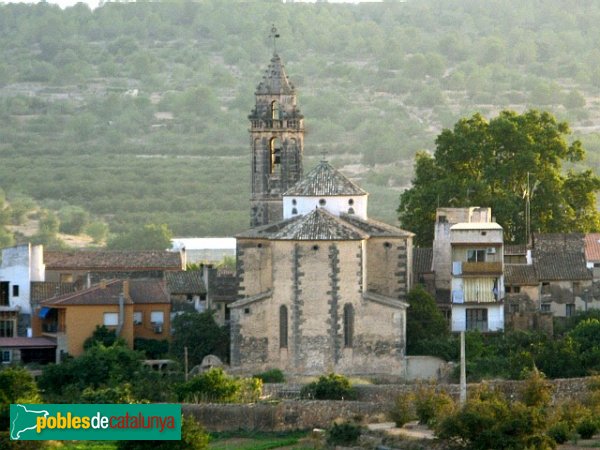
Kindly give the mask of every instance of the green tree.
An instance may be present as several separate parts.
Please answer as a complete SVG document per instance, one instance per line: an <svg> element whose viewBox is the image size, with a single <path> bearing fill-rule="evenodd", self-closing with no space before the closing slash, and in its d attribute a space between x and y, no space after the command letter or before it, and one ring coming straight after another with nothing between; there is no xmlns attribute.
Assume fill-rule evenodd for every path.
<svg viewBox="0 0 600 450"><path fill-rule="evenodd" d="M563 173L562 162L578 162L584 158L584 150L579 140L568 143L569 128L566 122L558 122L550 113L531 110L521 114L505 110L489 121L479 114L459 120L452 130L445 129L436 139L436 150L433 156L425 152L417 153L413 186L402 194L397 212L403 226L417 234L417 242L421 245L431 245L436 206L490 206L498 223L504 228L505 242L524 242L526 237L525 222L525 195L529 192L531 203L531 230L537 232L593 231L600 229L600 214L596 209L596 193L600 188L600 179L590 171Z"/></svg>
<svg viewBox="0 0 600 450"><path fill-rule="evenodd" d="M406 337L407 343L407 354L415 355L418 354L429 354L428 350L429 346L428 343L432 338L439 339L449 336L449 330L447 322L438 308L434 298L421 286L418 285L410 291L407 298L409 305L407 312Z"/></svg>
<svg viewBox="0 0 600 450"><path fill-rule="evenodd" d="M188 359L190 367L200 364L205 356L213 354L224 360L228 360L229 338L229 333L225 327L221 327L214 321L214 315L212 311L206 311L202 313L195 312L182 314L175 317L172 324L173 332L173 336L171 344L171 352L183 362L184 348L188 347Z"/></svg>
<svg viewBox="0 0 600 450"><path fill-rule="evenodd" d="M107 244L107 248L117 250L165 250L171 247L172 232L166 224L156 225L158 224L147 224L140 228L135 228L128 232L119 235L110 239Z"/></svg>
<svg viewBox="0 0 600 450"><path fill-rule="evenodd" d="M101 344L107 347L112 346L117 341L116 330L109 330L106 326L102 325L102 326L97 325L95 330L92 335L84 341L83 348L86 350L92 347L92 346Z"/></svg>
<svg viewBox="0 0 600 450"><path fill-rule="evenodd" d="M90 223L85 227L85 233L89 235L93 240L94 243L97 244L101 243L108 235L109 227L105 222L99 221L94 221Z"/></svg>
<svg viewBox="0 0 600 450"><path fill-rule="evenodd" d="M81 207L73 206L66 206L68 207L61 208L58 214L60 221L59 231L66 234L78 235L83 232L84 227L89 223L89 213Z"/></svg>

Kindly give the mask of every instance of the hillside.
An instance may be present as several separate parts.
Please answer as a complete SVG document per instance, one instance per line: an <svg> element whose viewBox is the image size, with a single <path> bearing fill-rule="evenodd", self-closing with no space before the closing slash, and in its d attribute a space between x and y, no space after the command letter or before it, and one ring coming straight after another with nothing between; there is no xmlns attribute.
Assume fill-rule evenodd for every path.
<svg viewBox="0 0 600 450"><path fill-rule="evenodd" d="M68 206L82 207L117 234L141 223L168 223L176 235L224 235L243 230L249 224L249 154L247 129L254 91L273 51L268 36L272 22L279 28L278 50L299 93L299 104L306 118L306 169L325 157L371 192L370 215L393 223L400 191L411 183L413 154L420 149L433 149L436 135L461 117L478 111L491 116L501 109L543 108L568 121L589 152L588 164L596 170L600 164L600 54L595 43L600 42L600 3L578 1L566 8L560 0L528 0L523 2L462 0L371 4L300 4L265 1L242 3L219 0L198 2L108 3L93 11L81 4L64 10L52 5L0 5L0 186L10 199L26 194L51 211Z"/></svg>

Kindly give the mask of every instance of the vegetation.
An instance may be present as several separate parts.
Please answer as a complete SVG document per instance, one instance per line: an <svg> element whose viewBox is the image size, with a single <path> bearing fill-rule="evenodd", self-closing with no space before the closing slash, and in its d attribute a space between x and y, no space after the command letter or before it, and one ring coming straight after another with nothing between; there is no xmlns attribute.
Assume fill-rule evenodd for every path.
<svg viewBox="0 0 600 450"><path fill-rule="evenodd" d="M201 374L196 376L189 381L177 387L177 393L179 401L192 402L232 403L236 402L240 403L258 401L262 392L262 381L255 378L236 378L226 375L221 368L212 368Z"/></svg>
<svg viewBox="0 0 600 450"><path fill-rule="evenodd" d="M89 338L85 340L83 346L86 350L90 348L95 345L104 345L105 347L109 347L113 345L117 341L116 330L109 330L106 326L102 325L103 326L97 325L95 330Z"/></svg>
<svg viewBox="0 0 600 450"><path fill-rule="evenodd" d="M563 172L562 162L575 163L583 160L584 151L580 141L567 142L570 127L564 122L558 122L551 114L530 110L522 114L505 110L489 121L478 114L457 122L452 130L445 130L436 138L436 150L433 156L423 152L417 154L413 187L402 193L398 213L403 226L417 234L417 241L422 245L430 245L433 239L433 227L437 205L460 206L490 206L497 221L503 228L505 242L526 243L525 199L530 198L531 232L587 232L600 230L600 214L596 209L596 193L600 188L600 179L589 170Z"/></svg>
<svg viewBox="0 0 600 450"><path fill-rule="evenodd" d="M121 441L117 443L117 450L202 450L208 448L209 436L199 424L195 421L193 417L187 417L182 417L181 440L175 441Z"/></svg>
<svg viewBox="0 0 600 450"><path fill-rule="evenodd" d="M317 381L315 381L304 386L301 390L301 397L303 398L323 400L352 400L356 398L356 393L350 382L345 376L333 373L328 373L330 374L320 376Z"/></svg>
<svg viewBox="0 0 600 450"><path fill-rule="evenodd" d="M406 339L407 343L406 348L407 354L412 355L428 354L431 350L431 341L447 338L450 336L448 324L437 306L434 298L421 286L418 285L408 293L407 300L410 306L407 310Z"/></svg>
<svg viewBox="0 0 600 450"><path fill-rule="evenodd" d="M485 8L473 0L366 3L358 5L316 3L250 2L231 8L231 1L211 0L200 2L108 2L93 11L83 4L63 9L49 3L0 5L0 17L0 157L0 186L11 196L21 193L43 204L62 201L47 207L62 217L75 208L88 213L90 222L107 223L112 234L121 234L142 223L167 224L175 235L230 235L248 226L249 179L246 117L253 105L253 93L273 49L267 35L273 20L282 35L277 44L291 79L298 86L299 105L307 119L307 170L321 157L324 148L336 166L363 163L365 188L371 192L370 215L392 222L399 190L408 185L413 175L410 162L418 150L431 149L438 132L475 111L491 117L500 109L542 108L571 123L590 153L589 167L597 168L600 161L600 138L597 130L600 59L597 49L600 4L579 1L567 10L558 0L546 0L541 8L527 1L515 5L496 0ZM85 214L68 223L76 230Z"/></svg>
<svg viewBox="0 0 600 450"><path fill-rule="evenodd" d="M327 443L334 446L348 446L356 443L361 433L361 427L357 424L346 422L341 423L334 423L332 427L327 432Z"/></svg>
<svg viewBox="0 0 600 450"><path fill-rule="evenodd" d="M267 371L253 375L253 377L259 379L264 383L281 383L285 382L285 376L283 372L279 369L269 369Z"/></svg>
<svg viewBox="0 0 600 450"><path fill-rule="evenodd" d="M401 427L416 418L414 403L414 395L407 393L403 393L395 397L393 405L388 412L390 419L395 423L397 427Z"/></svg>
<svg viewBox="0 0 600 450"><path fill-rule="evenodd" d="M229 330L225 327L221 327L214 321L214 311L206 311L201 313L191 312L178 315L172 321L173 335L171 343L171 353L183 363L184 352L184 348L188 347L188 361L190 367L201 364L203 358L210 354L216 355L224 361L228 361L229 347Z"/></svg>

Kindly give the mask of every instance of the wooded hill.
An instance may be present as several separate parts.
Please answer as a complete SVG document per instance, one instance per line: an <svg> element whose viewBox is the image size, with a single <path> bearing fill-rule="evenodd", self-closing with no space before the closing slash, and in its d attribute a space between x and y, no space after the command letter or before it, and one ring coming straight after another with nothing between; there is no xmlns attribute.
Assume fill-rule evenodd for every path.
<svg viewBox="0 0 600 450"><path fill-rule="evenodd" d="M393 223L400 191L411 183L414 153L420 149L433 149L437 133L478 110L488 117L506 108L522 111L530 107L548 110L569 123L588 151L590 167L600 166L600 27L600 3L591 0L566 3L558 0L530 0L519 2L504 0L424 0L399 3L325 4L207 0L200 2L168 2L108 3L93 11L82 4L63 10L45 3L0 5L0 186L10 198L30 196L50 210L80 205L118 233L144 223L167 223L177 235L225 235L246 229L249 222L249 174L248 115L254 103L253 94L273 51L268 35L273 23L280 29L276 46L299 93L299 105L306 118L306 170L324 156L371 192L370 215Z"/></svg>

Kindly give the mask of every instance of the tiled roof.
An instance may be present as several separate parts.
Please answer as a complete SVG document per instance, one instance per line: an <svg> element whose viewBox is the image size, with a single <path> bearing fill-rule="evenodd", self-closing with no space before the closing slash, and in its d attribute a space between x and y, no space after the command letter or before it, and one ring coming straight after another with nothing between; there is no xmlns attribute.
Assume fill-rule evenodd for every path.
<svg viewBox="0 0 600 450"><path fill-rule="evenodd" d="M183 264L180 252L160 251L104 251L67 251L45 252L44 257L44 262L47 270L59 270L63 269L78 270L94 270L98 271L107 270L183 270Z"/></svg>
<svg viewBox="0 0 600 450"><path fill-rule="evenodd" d="M313 211L300 217L299 220L291 222L286 226L269 237L276 240L361 240L369 237L366 233L321 208L318 208Z"/></svg>
<svg viewBox="0 0 600 450"><path fill-rule="evenodd" d="M536 251L551 252L584 252L584 235L580 233L534 233L533 237L534 247Z"/></svg>
<svg viewBox="0 0 600 450"><path fill-rule="evenodd" d="M41 305L49 307L54 307L80 305L117 305L119 302L119 297L123 293L125 280L112 280L83 290L42 301ZM153 279L138 279L134 280L126 280L129 284L129 298L125 295L125 304L137 303L141 304L152 303L170 303L169 297L161 280Z"/></svg>
<svg viewBox="0 0 600 450"><path fill-rule="evenodd" d="M283 194L286 196L337 196L366 195L366 192L334 168L326 161L321 161L317 166L304 176L304 178Z"/></svg>
<svg viewBox="0 0 600 450"><path fill-rule="evenodd" d="M0 348L55 348L57 344L53 340L46 338L39 337L33 338L21 337L7 338L9 337L0 338Z"/></svg>
<svg viewBox="0 0 600 450"><path fill-rule="evenodd" d="M588 280L592 278L591 272L587 269L583 252L546 252L535 250L533 254L534 261L537 277L540 281L557 281L580 280Z"/></svg>
<svg viewBox="0 0 600 450"><path fill-rule="evenodd" d="M169 272L166 273L166 281L169 292L173 294L206 294L206 289L202 280L202 272L197 270L187 270L189 271Z"/></svg>
<svg viewBox="0 0 600 450"><path fill-rule="evenodd" d="M504 267L505 285L537 285L538 281L535 269L533 265L519 264L505 264Z"/></svg>
<svg viewBox="0 0 600 450"><path fill-rule="evenodd" d="M585 235L585 250L586 260L591 262L592 261L600 261L600 233L590 233Z"/></svg>
<svg viewBox="0 0 600 450"><path fill-rule="evenodd" d="M388 224L371 219L362 219L356 215L346 214L341 214L339 218L363 231L372 237L407 237L414 236L414 233L402 229Z"/></svg>
<svg viewBox="0 0 600 450"><path fill-rule="evenodd" d="M413 250L413 272L415 276L418 274L431 273L433 272L432 268L433 250L432 248L418 248L414 247Z"/></svg>
<svg viewBox="0 0 600 450"><path fill-rule="evenodd" d="M76 283L44 282L31 282L31 289L30 296L32 302L36 302L54 297L58 295L62 295L76 291Z"/></svg>
<svg viewBox="0 0 600 450"><path fill-rule="evenodd" d="M274 54L266 71L262 80L257 87L256 94L294 94L294 87L288 78L283 64L279 55Z"/></svg>

